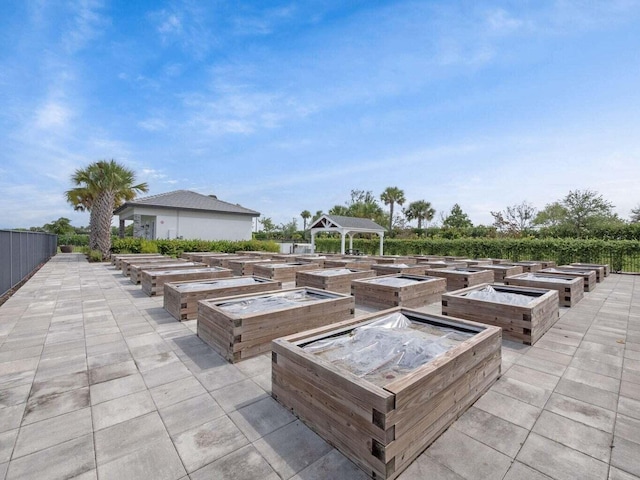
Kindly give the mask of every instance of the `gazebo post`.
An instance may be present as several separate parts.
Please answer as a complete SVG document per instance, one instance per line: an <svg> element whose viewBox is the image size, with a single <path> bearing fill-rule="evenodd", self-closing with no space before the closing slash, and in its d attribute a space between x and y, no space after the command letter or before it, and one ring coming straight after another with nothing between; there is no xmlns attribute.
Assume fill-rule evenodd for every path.
<svg viewBox="0 0 640 480"><path fill-rule="evenodd" d="M343 231L341 231L341 254L344 255L345 253L345 232Z"/></svg>
<svg viewBox="0 0 640 480"><path fill-rule="evenodd" d="M353 233L349 233L349 248L350 252L353 252Z"/></svg>
<svg viewBox="0 0 640 480"><path fill-rule="evenodd" d="M379 255L382 256L383 256L383 244L384 234L382 231L379 235L379 242L380 240L379 247Z"/></svg>
<svg viewBox="0 0 640 480"><path fill-rule="evenodd" d="M316 232L317 231L313 230L311 232L311 253L315 253L315 238Z"/></svg>

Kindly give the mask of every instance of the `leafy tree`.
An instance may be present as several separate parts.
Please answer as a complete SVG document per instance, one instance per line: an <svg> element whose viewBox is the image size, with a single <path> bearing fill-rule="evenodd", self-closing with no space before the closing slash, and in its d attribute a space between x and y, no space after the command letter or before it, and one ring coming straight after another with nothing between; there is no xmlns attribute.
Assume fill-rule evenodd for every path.
<svg viewBox="0 0 640 480"><path fill-rule="evenodd" d="M462 210L460 206L456 202L453 206L448 216L443 219L443 227L450 228L464 228L473 227L473 224L466 213Z"/></svg>
<svg viewBox="0 0 640 480"><path fill-rule="evenodd" d="M395 204L403 205L406 200L404 195L404 191L396 187L387 187L383 192L379 198L384 202L385 205L389 205L390 210L389 217L389 226L388 230L391 235L393 228L394 208Z"/></svg>
<svg viewBox="0 0 640 480"><path fill-rule="evenodd" d="M267 238L270 238L273 233L276 229L276 225L275 225L270 217L264 217L260 219L259 218L259 222L262 226L262 231L267 234Z"/></svg>
<svg viewBox="0 0 640 480"><path fill-rule="evenodd" d="M293 218L291 222L284 223L280 225L280 229L282 233L283 239L292 239L298 230L296 218Z"/></svg>
<svg viewBox="0 0 640 480"><path fill-rule="evenodd" d="M77 210L88 210L90 214L90 232L89 245L90 249L99 251L102 255L103 259L108 257L111 246L111 225L114 210L125 202L134 199L139 192L147 192L149 186L145 183L135 184L135 173L114 160L102 160L89 164L85 169L77 169L71 178L72 182L76 187L65 192L66 199Z"/></svg>
<svg viewBox="0 0 640 480"><path fill-rule="evenodd" d="M300 215L302 217L303 221L303 230L306 230L307 228L307 221L310 217L311 219L311 213L307 210L303 210Z"/></svg>
<svg viewBox="0 0 640 480"><path fill-rule="evenodd" d="M631 215L630 219L631 223L640 223L640 205L637 206L637 207L631 210Z"/></svg>
<svg viewBox="0 0 640 480"><path fill-rule="evenodd" d="M431 203L424 200L419 200L410 203L403 211L404 214L408 221L417 220L418 222L418 229L422 229L422 222L425 221L427 222L432 220L435 214L435 209L431 205Z"/></svg>
<svg viewBox="0 0 640 480"><path fill-rule="evenodd" d="M531 230L533 226L533 221L536 216L536 210L534 206L525 201L518 205L508 206L505 211L494 212L490 212L494 219L494 227L500 231L515 236L519 236Z"/></svg>
<svg viewBox="0 0 640 480"><path fill-rule="evenodd" d="M588 236L596 228L600 228L604 225L617 225L621 223L621 219L613 212L613 205L596 192L589 190L577 190L569 192L561 201L552 203L536 216L535 223L544 226L555 227L551 230L557 234L564 231L577 238Z"/></svg>
<svg viewBox="0 0 640 480"><path fill-rule="evenodd" d="M384 225L388 221L387 217L371 191L357 190L351 190L351 198L347 205L336 205L329 210L329 215L338 215L372 219L377 224Z"/></svg>
<svg viewBox="0 0 640 480"><path fill-rule="evenodd" d="M313 216L312 219L312 223L316 221L318 219L324 214L322 210L318 210Z"/></svg>
<svg viewBox="0 0 640 480"><path fill-rule="evenodd" d="M44 225L43 228L44 231L58 235L64 235L75 231L74 227L70 223L70 219L64 217L60 217L59 219L52 222Z"/></svg>

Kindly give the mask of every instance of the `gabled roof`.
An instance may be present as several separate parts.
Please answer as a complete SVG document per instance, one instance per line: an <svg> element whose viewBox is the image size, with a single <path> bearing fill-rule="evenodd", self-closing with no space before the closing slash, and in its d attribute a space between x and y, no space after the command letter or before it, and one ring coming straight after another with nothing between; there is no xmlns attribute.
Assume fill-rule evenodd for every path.
<svg viewBox="0 0 640 480"><path fill-rule="evenodd" d="M222 201L212 196L205 195L186 190L178 190L161 194L140 198L127 202L115 210L113 214L118 214L127 208L137 206L144 207L182 209L228 213L255 216L260 216L259 212L234 204Z"/></svg>
<svg viewBox="0 0 640 480"><path fill-rule="evenodd" d="M373 233L386 231L386 229L369 219L363 218L343 216L333 215L323 215L309 226L310 229L340 230L341 229L350 231L373 232Z"/></svg>

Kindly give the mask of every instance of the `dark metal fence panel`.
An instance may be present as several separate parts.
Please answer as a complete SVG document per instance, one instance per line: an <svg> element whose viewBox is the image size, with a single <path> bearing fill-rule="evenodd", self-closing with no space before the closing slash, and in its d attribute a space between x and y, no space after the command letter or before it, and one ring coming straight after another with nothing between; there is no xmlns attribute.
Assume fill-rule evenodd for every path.
<svg viewBox="0 0 640 480"><path fill-rule="evenodd" d="M5 230L0 230L0 297L19 283L41 264L47 261L57 253L57 235L35 232L28 232Z"/></svg>

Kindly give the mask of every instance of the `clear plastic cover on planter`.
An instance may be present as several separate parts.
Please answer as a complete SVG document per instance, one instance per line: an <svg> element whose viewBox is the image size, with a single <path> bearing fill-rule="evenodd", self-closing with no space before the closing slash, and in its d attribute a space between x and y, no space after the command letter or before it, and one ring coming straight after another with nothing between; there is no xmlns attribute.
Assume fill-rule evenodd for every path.
<svg viewBox="0 0 640 480"><path fill-rule="evenodd" d="M397 312L383 317L376 321L356 328L346 334L316 341L304 346L305 351L316 355L331 363L373 383L382 386L430 361L464 341L472 337L474 333L462 332L454 329L421 322L413 322L401 313Z"/></svg>
<svg viewBox="0 0 640 480"><path fill-rule="evenodd" d="M200 281L175 285L176 288L183 291L192 291L205 290L213 288L224 288L236 286L252 285L261 282L252 277L243 277L241 278L232 278L216 280L212 280L204 282Z"/></svg>
<svg viewBox="0 0 640 480"><path fill-rule="evenodd" d="M498 291L489 285L481 289L472 291L466 294L466 297L470 298L514 305L519 305L523 306L529 304L533 299L531 296L509 292Z"/></svg>
<svg viewBox="0 0 640 480"><path fill-rule="evenodd" d="M346 274L353 273L353 270L345 268L338 268L334 269L330 269L315 271L314 270L313 273L321 276L333 276L342 275Z"/></svg>
<svg viewBox="0 0 640 480"><path fill-rule="evenodd" d="M526 273L528 274L518 277L519 278L530 280L543 280L547 282L565 283L569 283L571 280L560 277L550 276L552 275L545 276L544 274Z"/></svg>
<svg viewBox="0 0 640 480"><path fill-rule="evenodd" d="M382 277L378 278L375 278L364 280L368 283L391 286L396 287L401 287L415 284L419 283L419 280L410 278L396 277Z"/></svg>
<svg viewBox="0 0 640 480"><path fill-rule="evenodd" d="M275 293L268 296L261 296L222 303L218 307L230 313L242 314L263 312L273 310L295 306L316 301L323 298L314 293L304 290L299 290L291 292Z"/></svg>

